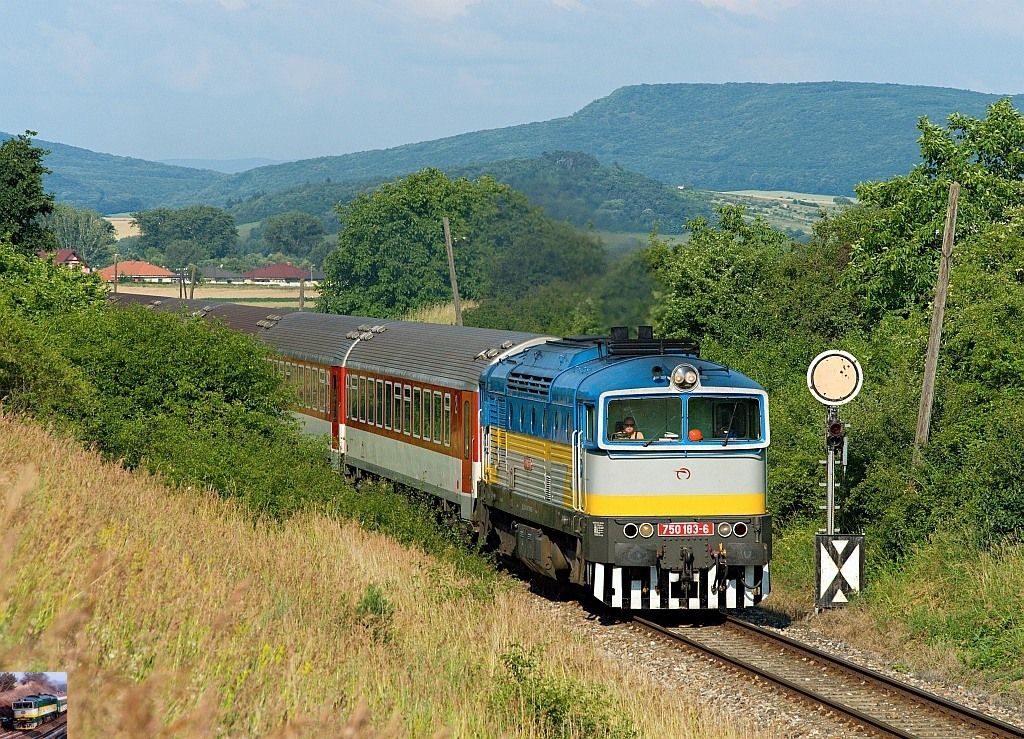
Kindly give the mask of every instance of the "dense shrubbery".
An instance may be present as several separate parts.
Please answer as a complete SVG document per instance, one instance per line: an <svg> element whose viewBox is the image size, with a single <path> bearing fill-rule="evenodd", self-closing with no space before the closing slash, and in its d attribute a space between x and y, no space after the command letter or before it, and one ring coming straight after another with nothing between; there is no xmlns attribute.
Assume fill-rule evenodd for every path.
<svg viewBox="0 0 1024 739"><path fill-rule="evenodd" d="M287 411L288 395L266 361L267 346L228 328L185 316L143 310L110 308L104 304L105 290L94 277L15 253L10 244L0 246L0 403L68 431L124 465L160 473L178 484L212 489L245 502L257 514L278 518L309 506L357 519L368 528L386 530L397 538L449 556L480 573L480 562L455 545L455 535L434 525L434 514L420 501L406 499L387 485L371 486L358 494L329 466L323 440L304 437Z"/></svg>
<svg viewBox="0 0 1024 739"><path fill-rule="evenodd" d="M1024 485L1015 471L1024 468L1024 447L1019 430L1024 382L1024 119L1004 101L993 105L985 122L954 116L948 130L921 122L924 163L907 176L857 188L863 203L837 217L822 220L810 245L795 244L758 221L747 223L738 210L724 207L714 228L701 219L691 223L691 241L670 247L656 240L646 255L663 288L654 316L662 333L700 339L706 356L734 365L764 383L772 399L771 508L781 522L819 515L823 413L807 392L804 376L809 361L825 347L845 348L861 360L866 379L862 395L841 413L851 424L850 460L841 526L868 532L875 561L896 558L944 527L966 532L981 546L1024 528ZM937 223L941 230L950 180L963 180L960 220L930 442L917 466L911 460L938 255Z"/></svg>

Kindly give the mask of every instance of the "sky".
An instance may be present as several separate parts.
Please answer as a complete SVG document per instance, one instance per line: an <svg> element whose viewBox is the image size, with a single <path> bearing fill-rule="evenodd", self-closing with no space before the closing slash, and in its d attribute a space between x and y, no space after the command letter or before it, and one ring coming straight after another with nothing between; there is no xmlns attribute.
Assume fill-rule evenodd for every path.
<svg viewBox="0 0 1024 739"><path fill-rule="evenodd" d="M45 674L57 685L68 685L67 672L46 672ZM21 679L24 677L25 672L13 672L16 678Z"/></svg>
<svg viewBox="0 0 1024 739"><path fill-rule="evenodd" d="M565 116L623 86L641 83L855 81L932 85L1001 94L1024 94L1024 2L1018 0L359 0L0 0L0 132L37 131L40 139L144 159L298 159L375 149Z"/></svg>

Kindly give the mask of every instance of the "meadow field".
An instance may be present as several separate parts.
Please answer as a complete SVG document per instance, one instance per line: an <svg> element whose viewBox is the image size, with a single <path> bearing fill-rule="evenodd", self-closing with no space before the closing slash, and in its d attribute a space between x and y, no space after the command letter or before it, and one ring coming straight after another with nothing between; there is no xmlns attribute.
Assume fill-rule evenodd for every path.
<svg viewBox="0 0 1024 739"><path fill-rule="evenodd" d="M198 300L205 299L251 305L263 305L292 308L299 308L299 286L277 286L234 284L200 284L196 285L194 298ZM177 298L181 294L178 284L137 283L117 284L117 292L122 293L154 295L167 298ZM314 287L306 286L305 291L306 308L312 308L312 304L319 296L319 291Z"/></svg>
<svg viewBox="0 0 1024 739"><path fill-rule="evenodd" d="M710 703L653 684L637 664L612 657L505 576L482 581L418 549L313 510L278 521L258 520L238 503L198 489L170 489L158 478L129 471L27 422L0 413L0 560L7 564L0 572L0 664L24 665L27 669L66 670L74 686L74 708L69 710L70 732L74 737L207 736L494 737L766 737L765 731L728 720Z"/></svg>

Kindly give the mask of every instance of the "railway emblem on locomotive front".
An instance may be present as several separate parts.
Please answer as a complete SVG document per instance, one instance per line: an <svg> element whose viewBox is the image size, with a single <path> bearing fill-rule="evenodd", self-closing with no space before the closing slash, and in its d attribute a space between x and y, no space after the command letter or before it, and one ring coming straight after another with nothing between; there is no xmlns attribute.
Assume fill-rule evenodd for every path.
<svg viewBox="0 0 1024 739"><path fill-rule="evenodd" d="M532 471L534 464L532 458L528 457L524 457L522 465L523 465L524 470L528 471Z"/></svg>
<svg viewBox="0 0 1024 739"><path fill-rule="evenodd" d="M678 480L690 479L691 473L689 469L685 467L681 467L674 471L677 479Z"/></svg>

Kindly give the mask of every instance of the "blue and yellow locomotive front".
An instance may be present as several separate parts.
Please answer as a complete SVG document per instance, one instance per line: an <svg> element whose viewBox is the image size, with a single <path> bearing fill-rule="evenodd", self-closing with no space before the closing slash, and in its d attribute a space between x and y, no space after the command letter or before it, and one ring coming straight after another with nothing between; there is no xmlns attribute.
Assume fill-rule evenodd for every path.
<svg viewBox="0 0 1024 739"><path fill-rule="evenodd" d="M766 511L766 454L770 440L767 395L759 385L737 371L700 359L691 344L651 339L586 339L551 341L507 357L489 367L482 377L483 477L478 492L477 524L506 553L517 557L537 572L583 585L608 606L629 609L699 609L740 608L756 604L768 593L772 522Z"/></svg>

